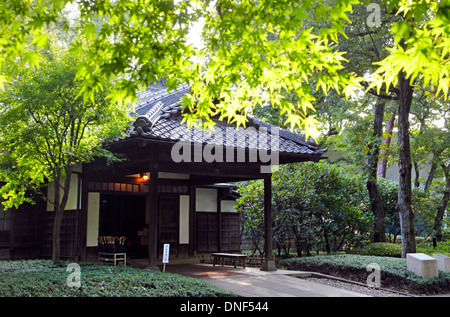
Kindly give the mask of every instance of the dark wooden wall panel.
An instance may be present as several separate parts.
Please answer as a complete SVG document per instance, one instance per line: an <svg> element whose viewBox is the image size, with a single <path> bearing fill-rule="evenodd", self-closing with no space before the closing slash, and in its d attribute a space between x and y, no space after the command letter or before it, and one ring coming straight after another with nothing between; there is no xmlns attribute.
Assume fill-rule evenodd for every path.
<svg viewBox="0 0 450 317"><path fill-rule="evenodd" d="M215 252L219 251L218 245L219 241L218 218L217 212L196 212L196 228L197 248L197 252ZM220 250L222 252L240 251L240 219L238 213L221 213Z"/></svg>
<svg viewBox="0 0 450 317"><path fill-rule="evenodd" d="M218 244L217 246L218 238L218 224L217 213L207 212L197 212L196 215L197 243L197 252L214 252L218 251Z"/></svg>
<svg viewBox="0 0 450 317"><path fill-rule="evenodd" d="M61 252L61 257L66 258L72 258L80 253L80 245L76 241L80 241L79 237L81 230L81 217L82 213L78 210L66 210L63 214L63 219L61 227L61 238L60 242ZM46 256L51 256L52 252L52 238L54 214L53 212L45 212L44 220L41 255Z"/></svg>

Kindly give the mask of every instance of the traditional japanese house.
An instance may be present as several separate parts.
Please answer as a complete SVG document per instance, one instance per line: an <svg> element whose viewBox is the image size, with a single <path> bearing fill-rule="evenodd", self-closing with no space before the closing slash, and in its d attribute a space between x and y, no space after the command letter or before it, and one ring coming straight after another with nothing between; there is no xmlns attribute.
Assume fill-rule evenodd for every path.
<svg viewBox="0 0 450 317"><path fill-rule="evenodd" d="M104 158L80 166L72 180L71 192L64 216L61 239L61 256L70 258L79 257L82 261L97 256L99 235L127 236L127 254L131 257L146 257L150 267L156 266L162 253L163 244L169 243L172 258L188 258L200 253L240 251L241 242L239 213L234 210L236 196L235 187L229 183L248 180L264 179L265 189L265 225L267 241L271 241L271 168L280 164L307 161L319 161L325 150L319 149L312 141L306 142L303 137L252 118L244 128L216 120L214 132L195 127L188 129L182 121L180 98L189 91L189 86L180 86L175 93L161 85L154 85L139 95L139 102L136 107L137 116L125 137L106 142L105 147L113 152L122 154L125 160L109 165ZM52 206L38 199L38 204L0 213L0 257L7 258L51 256ZM266 243L266 252L271 253L271 243ZM271 269L273 263L268 263L264 269Z"/></svg>

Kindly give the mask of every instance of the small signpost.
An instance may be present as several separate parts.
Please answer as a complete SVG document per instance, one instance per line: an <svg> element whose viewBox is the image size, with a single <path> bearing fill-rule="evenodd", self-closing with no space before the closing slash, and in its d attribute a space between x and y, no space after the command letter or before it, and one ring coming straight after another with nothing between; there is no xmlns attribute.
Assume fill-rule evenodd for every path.
<svg viewBox="0 0 450 317"><path fill-rule="evenodd" d="M164 244L163 251L163 261L162 259L163 265L163 272L165 272L165 269L166 263L169 263L169 252L170 244Z"/></svg>

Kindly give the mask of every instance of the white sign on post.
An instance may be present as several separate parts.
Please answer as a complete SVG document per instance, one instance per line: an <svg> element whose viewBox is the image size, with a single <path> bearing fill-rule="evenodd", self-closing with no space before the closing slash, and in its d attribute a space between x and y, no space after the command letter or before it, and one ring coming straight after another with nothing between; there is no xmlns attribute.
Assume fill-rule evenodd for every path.
<svg viewBox="0 0 450 317"><path fill-rule="evenodd" d="M163 266L163 272L165 272L165 267L166 263L169 263L169 252L170 244L164 244L163 251L163 259L162 261L164 265Z"/></svg>

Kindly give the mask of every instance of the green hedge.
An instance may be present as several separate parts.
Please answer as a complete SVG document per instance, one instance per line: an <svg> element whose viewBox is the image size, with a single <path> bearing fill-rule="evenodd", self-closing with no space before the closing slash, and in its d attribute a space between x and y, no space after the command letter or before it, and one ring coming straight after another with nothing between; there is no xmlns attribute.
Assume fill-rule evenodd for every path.
<svg viewBox="0 0 450 317"><path fill-rule="evenodd" d="M430 241L426 241L417 244L417 252L420 253L424 253L430 255L431 257L433 253L441 253L445 255L450 256L450 240L446 240L448 241L441 241L437 242L436 248L433 247L433 243Z"/></svg>
<svg viewBox="0 0 450 317"><path fill-rule="evenodd" d="M379 242L377 243L373 243L366 246L362 248L348 250L347 253L352 254L365 255L374 256L397 257L401 257L402 250L402 246L400 244L386 243Z"/></svg>
<svg viewBox="0 0 450 317"><path fill-rule="evenodd" d="M390 288L415 294L427 294L450 293L450 273L444 273L440 271L438 278L428 279L422 278L407 270L406 263L406 259L402 258L358 255L343 254L339 255L318 256L287 259L280 261L280 265L288 269L321 273L344 278L359 282L366 283L369 275L372 271L367 270L368 264L375 263L380 266L381 278L381 287L386 288Z"/></svg>
<svg viewBox="0 0 450 317"><path fill-rule="evenodd" d="M345 252L349 254L364 255L378 256L395 257L401 257L402 246L398 243L383 243L379 242L370 244L362 248L354 248ZM418 253L424 253L432 256L433 253L441 253L445 255L450 256L450 241L443 241L437 242L436 248L434 248L432 242L428 241L417 239L416 249Z"/></svg>
<svg viewBox="0 0 450 317"><path fill-rule="evenodd" d="M81 272L81 288L67 286L67 278L71 272L66 271L67 263L55 263L43 260L27 260L25 261L0 261L0 296L5 297L64 297L69 296L84 297L213 297L234 296L233 294L197 279L174 274L146 270L130 267L122 267L87 264L80 264Z"/></svg>

